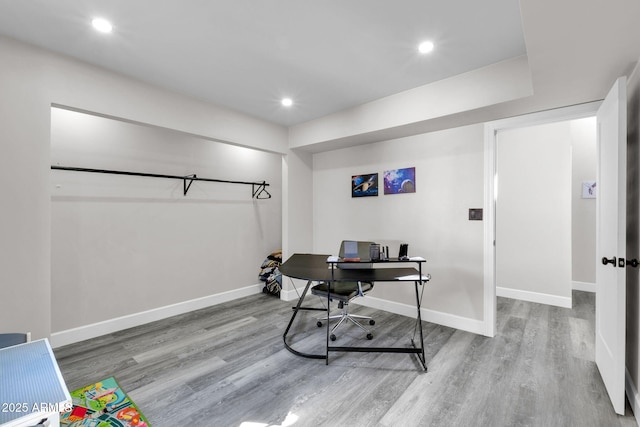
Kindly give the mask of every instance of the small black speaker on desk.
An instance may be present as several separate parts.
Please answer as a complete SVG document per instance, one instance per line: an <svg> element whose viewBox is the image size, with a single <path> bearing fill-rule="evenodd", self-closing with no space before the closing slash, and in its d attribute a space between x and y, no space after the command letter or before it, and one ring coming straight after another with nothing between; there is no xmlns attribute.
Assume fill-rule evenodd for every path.
<svg viewBox="0 0 640 427"><path fill-rule="evenodd" d="M380 261L381 251L381 246L378 244L372 243L369 248L370 258L371 261Z"/></svg>
<svg viewBox="0 0 640 427"><path fill-rule="evenodd" d="M408 259L408 244L404 243L403 243L401 244L400 245L399 254L398 258L401 260L405 260Z"/></svg>

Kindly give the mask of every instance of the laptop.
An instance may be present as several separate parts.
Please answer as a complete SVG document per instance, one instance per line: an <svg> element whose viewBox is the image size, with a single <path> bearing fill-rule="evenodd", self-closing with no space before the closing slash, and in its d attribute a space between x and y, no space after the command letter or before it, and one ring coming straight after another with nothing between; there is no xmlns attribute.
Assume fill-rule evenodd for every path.
<svg viewBox="0 0 640 427"><path fill-rule="evenodd" d="M361 261L368 261L369 249L367 245L366 252L366 258L361 257L359 250L358 252L359 241L343 241L343 254L342 259L348 262L337 263L338 268L347 269L369 269L373 268L373 263L363 262Z"/></svg>

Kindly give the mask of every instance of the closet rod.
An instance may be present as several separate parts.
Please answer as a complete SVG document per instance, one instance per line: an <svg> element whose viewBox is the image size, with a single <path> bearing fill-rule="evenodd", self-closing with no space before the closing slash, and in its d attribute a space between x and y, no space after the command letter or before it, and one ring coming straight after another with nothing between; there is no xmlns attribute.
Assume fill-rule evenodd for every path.
<svg viewBox="0 0 640 427"><path fill-rule="evenodd" d="M213 182L248 185L252 185L252 197L258 199L267 199L271 198L271 194L265 188L270 185L266 181L260 182L252 182L203 178L199 177L195 174L185 176L158 174L113 170L96 169L60 166L52 165L50 169L55 170L73 171L97 173L135 176L161 178L178 179L183 181L183 190L185 197L193 181L202 181Z"/></svg>

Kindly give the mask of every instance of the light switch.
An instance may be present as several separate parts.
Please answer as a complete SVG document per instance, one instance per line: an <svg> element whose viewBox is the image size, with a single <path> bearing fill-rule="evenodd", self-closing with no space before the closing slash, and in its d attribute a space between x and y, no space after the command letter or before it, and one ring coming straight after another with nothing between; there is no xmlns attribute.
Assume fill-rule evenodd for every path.
<svg viewBox="0 0 640 427"><path fill-rule="evenodd" d="M480 220L480 222L483 218L483 209L481 208L470 208L469 211L469 220Z"/></svg>

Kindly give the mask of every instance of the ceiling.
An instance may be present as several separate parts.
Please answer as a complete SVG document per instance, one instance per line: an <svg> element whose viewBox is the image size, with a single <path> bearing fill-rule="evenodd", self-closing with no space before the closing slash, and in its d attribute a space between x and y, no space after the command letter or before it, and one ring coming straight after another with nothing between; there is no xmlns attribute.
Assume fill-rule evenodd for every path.
<svg viewBox="0 0 640 427"><path fill-rule="evenodd" d="M526 54L519 3L513 0L455 0L451 1L419 0L216 0L109 0L0 0L0 34L52 50L135 78L286 126L297 124L504 60ZM114 29L111 34L98 33L90 26L93 17L105 17L113 23ZM416 48L424 40L432 40L437 48L430 54L421 55ZM285 96L293 98L294 106L285 109L279 102Z"/></svg>
<svg viewBox="0 0 640 427"><path fill-rule="evenodd" d="M0 34L42 47L159 86L275 123L290 127L354 108L366 103L516 57L526 56L534 95L441 119L441 123L431 120L405 132L425 131L441 126L453 126L601 99L618 76L629 73L640 56L640 2L636 0L481 0L320 0L22 0L0 0ZM100 16L111 20L115 30L110 34L97 33L91 26L90 19ZM419 55L416 45L423 40L433 40L436 49L428 55ZM295 103L289 108L281 106L280 99L288 95Z"/></svg>

